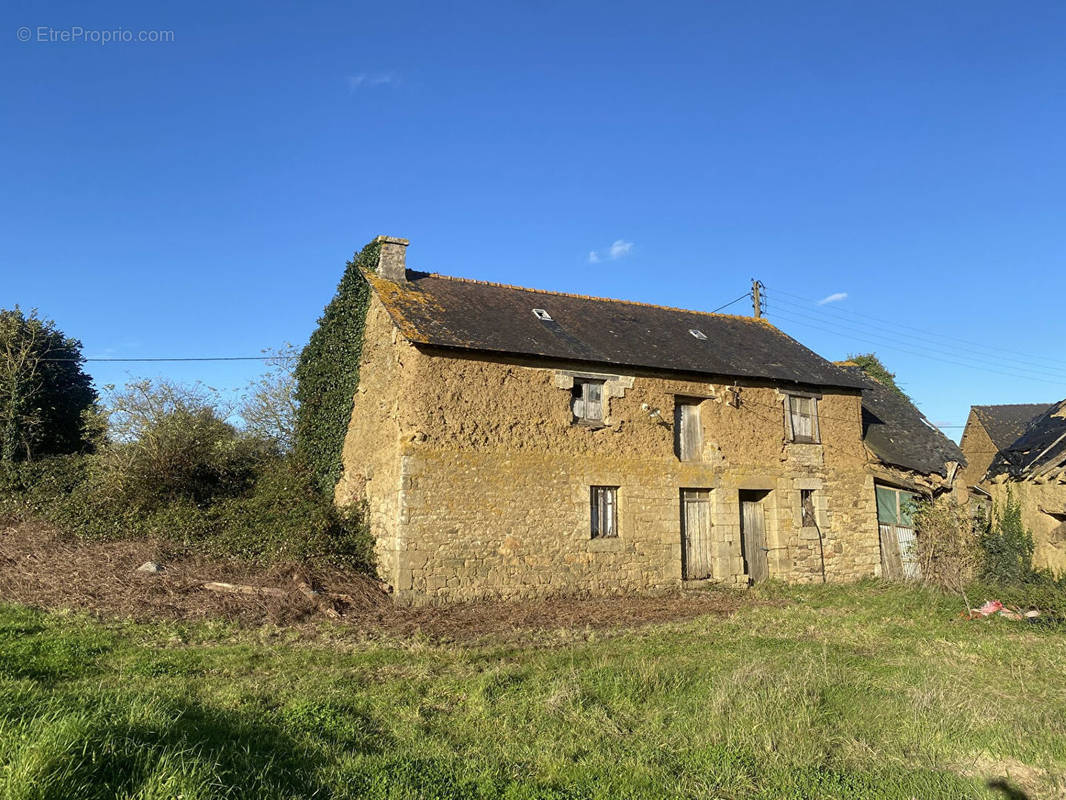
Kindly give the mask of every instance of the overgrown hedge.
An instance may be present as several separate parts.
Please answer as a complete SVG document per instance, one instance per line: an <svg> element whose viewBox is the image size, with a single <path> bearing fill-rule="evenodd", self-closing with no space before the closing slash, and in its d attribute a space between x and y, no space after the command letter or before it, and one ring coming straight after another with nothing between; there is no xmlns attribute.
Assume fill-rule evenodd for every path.
<svg viewBox="0 0 1066 800"><path fill-rule="evenodd" d="M65 532L88 540L156 539L210 554L268 563L317 560L373 573L372 543L360 508L340 509L318 492L307 470L291 458L271 457L259 463L245 487L236 492L216 493L208 500L199 502L190 495L144 496L137 493L116 493L107 488L111 481L97 456L73 455L45 459L0 470L0 521L45 520Z"/></svg>
<svg viewBox="0 0 1066 800"><path fill-rule="evenodd" d="M342 449L351 415L354 395L359 383L359 370L366 318L370 300L370 287L360 270L376 271L381 244L373 240L347 263L333 300L327 305L299 359L295 372L297 383L296 396L299 403L296 428L296 451L307 465L320 492L331 498L342 471Z"/></svg>

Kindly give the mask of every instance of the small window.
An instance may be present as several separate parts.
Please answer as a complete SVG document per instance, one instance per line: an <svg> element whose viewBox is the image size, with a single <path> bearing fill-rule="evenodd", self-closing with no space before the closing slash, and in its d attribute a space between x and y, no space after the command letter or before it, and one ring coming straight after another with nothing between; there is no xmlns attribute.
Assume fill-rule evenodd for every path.
<svg viewBox="0 0 1066 800"><path fill-rule="evenodd" d="M689 329L689 333L695 338L699 340L706 340L707 336L699 329Z"/></svg>
<svg viewBox="0 0 1066 800"><path fill-rule="evenodd" d="M608 538L617 537L618 533L617 518L617 487L593 486L590 491L591 523L591 538Z"/></svg>
<svg viewBox="0 0 1066 800"><path fill-rule="evenodd" d="M683 461L693 461L700 460L702 455L702 434L700 418L700 405L698 401L686 400L678 400L675 404L675 452L678 458Z"/></svg>
<svg viewBox="0 0 1066 800"><path fill-rule="evenodd" d="M597 424L602 423L604 417L603 410L603 381L576 379L572 391L572 410L575 421L584 423Z"/></svg>
<svg viewBox="0 0 1066 800"><path fill-rule="evenodd" d="M534 315L539 319L543 321L552 321L552 317L550 315L545 309L541 308L534 308L533 311Z"/></svg>
<svg viewBox="0 0 1066 800"><path fill-rule="evenodd" d="M807 395L788 395L786 399L786 419L790 440L799 443L816 443L820 442L817 415L817 398Z"/></svg>
<svg viewBox="0 0 1066 800"><path fill-rule="evenodd" d="M813 490L800 490L801 520L801 527L817 527L814 500L814 494Z"/></svg>

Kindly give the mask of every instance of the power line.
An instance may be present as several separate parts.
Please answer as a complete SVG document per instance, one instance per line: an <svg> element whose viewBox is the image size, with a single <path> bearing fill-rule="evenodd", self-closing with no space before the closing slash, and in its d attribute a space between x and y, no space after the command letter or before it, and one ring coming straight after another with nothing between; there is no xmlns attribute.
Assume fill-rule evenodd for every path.
<svg viewBox="0 0 1066 800"><path fill-rule="evenodd" d="M746 293L732 301L711 311L710 313L716 313L735 304L740 301L751 297L751 293Z"/></svg>
<svg viewBox="0 0 1066 800"><path fill-rule="evenodd" d="M807 327L833 334L837 336L847 336L854 340L867 342L882 348L896 351L923 358L982 371L1001 376L1046 383L1061 386L1066 383L1064 379L1051 380L1035 376L1010 372L1004 370L931 355L927 353L885 343L884 340L869 339L862 336L856 336L847 331L836 330L819 326L788 315L779 311L777 313L793 324ZM827 324L833 324L832 321L826 321Z"/></svg>
<svg viewBox="0 0 1066 800"><path fill-rule="evenodd" d="M965 345L971 349L980 349L994 351L1015 357L1020 356L1032 360L1033 354L964 339L928 329L901 323L897 320L890 320L874 316L864 312L857 312L833 306L818 306L818 301L782 290L770 287L773 292L816 306L825 312L861 318L864 322L868 320L884 323L895 329L907 329L927 335L934 336L941 340L947 339ZM1061 364L1066 368L1066 361L1050 359L1051 363Z"/></svg>
<svg viewBox="0 0 1066 800"><path fill-rule="evenodd" d="M935 345L931 346L928 337L908 333L887 326L846 319L829 318L823 315L805 313L811 310L804 306L787 301L778 301L783 303L787 312L808 319L833 325L849 327L862 332L880 335L881 331L893 337L914 340L914 346L955 357L1003 360L1001 355L974 353L973 348L965 349L941 342L938 336ZM1066 369L1039 360L1014 358L1018 365L1018 369L1042 373L1058 373L1066 381Z"/></svg>
<svg viewBox="0 0 1066 800"><path fill-rule="evenodd" d="M853 331L871 336L884 336L877 329L869 328L858 323L834 319L829 319L805 313L790 307L776 312L795 322L797 317L840 328L849 332ZM954 358L960 358L970 362L974 362L973 366L980 367L992 361L998 361L999 357L982 354L971 355L957 349L931 346L924 340L911 342L905 341L901 343L911 347L918 347L924 352L938 353ZM1024 372L1066 380L1066 370L1062 370L1042 364L1035 364L1028 366L1023 362L1007 366L1017 372ZM901 338L919 339L911 335L886 332L894 341Z"/></svg>
<svg viewBox="0 0 1066 800"><path fill-rule="evenodd" d="M67 358L44 358L40 361L53 362L111 362L134 363L157 362L216 362L239 361L262 361L278 359L295 359L299 356L273 355L269 356L245 356L223 357L155 357L133 358L90 357L81 359Z"/></svg>

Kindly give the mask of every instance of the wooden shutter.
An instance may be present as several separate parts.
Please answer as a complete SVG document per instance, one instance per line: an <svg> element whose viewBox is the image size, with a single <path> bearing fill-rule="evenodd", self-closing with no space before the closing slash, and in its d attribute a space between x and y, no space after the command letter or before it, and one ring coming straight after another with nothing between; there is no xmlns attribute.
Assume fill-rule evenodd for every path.
<svg viewBox="0 0 1066 800"><path fill-rule="evenodd" d="M603 420L602 405L602 383L590 381L584 384L585 395L584 404L584 418L591 420Z"/></svg>
<svg viewBox="0 0 1066 800"><path fill-rule="evenodd" d="M679 404L678 426L676 434L678 438L677 447L679 458L684 461L701 459L702 453L702 435L699 408L699 404L686 402Z"/></svg>
<svg viewBox="0 0 1066 800"><path fill-rule="evenodd" d="M585 414L584 389L584 384L576 384L572 392L572 413L576 419L583 419Z"/></svg>

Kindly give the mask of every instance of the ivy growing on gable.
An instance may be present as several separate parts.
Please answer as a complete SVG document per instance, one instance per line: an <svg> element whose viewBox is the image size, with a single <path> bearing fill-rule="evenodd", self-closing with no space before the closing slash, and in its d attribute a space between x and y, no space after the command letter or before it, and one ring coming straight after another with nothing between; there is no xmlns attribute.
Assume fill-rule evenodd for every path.
<svg viewBox="0 0 1066 800"><path fill-rule="evenodd" d="M365 324L371 296L370 286L360 270L376 271L381 244L373 240L348 261L334 297L325 308L316 328L300 355L295 372L297 384L296 397L299 404L296 423L296 451L310 469L319 490L330 497L342 473L342 450L352 411L354 395L359 383L359 368L363 345Z"/></svg>

